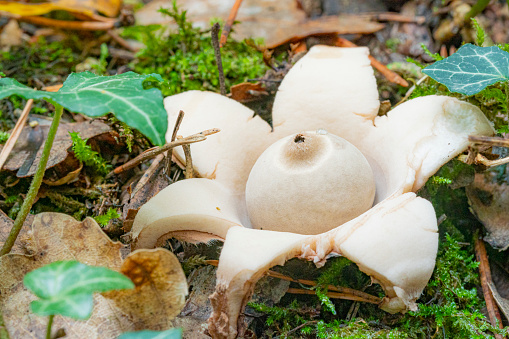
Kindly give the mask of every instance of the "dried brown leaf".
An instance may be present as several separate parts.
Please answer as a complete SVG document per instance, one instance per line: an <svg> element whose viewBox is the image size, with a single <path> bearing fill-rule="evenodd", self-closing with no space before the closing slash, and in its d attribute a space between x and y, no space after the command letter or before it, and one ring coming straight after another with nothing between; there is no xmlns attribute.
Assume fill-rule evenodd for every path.
<svg viewBox="0 0 509 339"><path fill-rule="evenodd" d="M47 322L46 318L33 315L29 309L29 303L36 298L23 285L22 280L25 274L44 265L59 260L76 260L90 265L103 266L119 271L122 265L120 250L123 246L120 242L112 242L93 219L88 218L80 222L67 215L58 213L42 213L36 215L32 227L30 240L27 247L31 255L8 254L0 258L0 306L11 337L16 338L32 337L43 338ZM54 329L63 328L67 334L66 338L113 338L124 332L136 330L142 324L149 329L163 329L163 325L149 319L146 313L140 313L144 308L149 309L156 314L169 314L167 306L160 303L147 306L143 303L152 303L153 299L145 294L141 296L138 288L124 297L137 299L138 308L129 307L124 310L124 304L134 303L124 300L120 302L109 296L98 294L94 295L94 310L90 319L82 322L58 316L54 319ZM157 269L159 265L164 266L171 260L166 257L172 253L162 254L152 253L138 254L146 259L137 263L137 268L142 271L153 272L151 289L149 296L156 295L163 300L168 300L169 288L159 290L161 281L172 280L173 275L182 268L174 266L170 269ZM171 292L171 298L184 297L181 290ZM177 305L172 305L173 312L177 312ZM126 267L132 267L130 258Z"/></svg>

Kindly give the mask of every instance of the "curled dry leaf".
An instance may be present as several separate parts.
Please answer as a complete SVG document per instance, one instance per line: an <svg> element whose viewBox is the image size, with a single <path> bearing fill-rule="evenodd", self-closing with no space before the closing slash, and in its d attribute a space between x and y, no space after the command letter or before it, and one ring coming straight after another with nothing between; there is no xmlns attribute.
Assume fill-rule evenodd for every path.
<svg viewBox="0 0 509 339"><path fill-rule="evenodd" d="M26 273L57 260L76 260L89 265L104 266L117 271L124 270L138 281L136 288L129 294L116 294L112 292L94 295L94 310L92 316L86 321L77 321L72 319L56 316L54 322L54 329L63 328L67 334L66 338L114 338L124 332L143 328L161 330L169 327L169 317L173 316L183 305L182 301L186 295L185 278L176 258L169 252L164 250L150 251L139 251L123 263L120 255L121 243L111 241L102 231L98 224L91 217L79 222L67 215L58 213L42 213L35 216L27 248L32 255L9 254L0 258L0 305L7 328L12 338L23 338L29 335L44 335L48 319L31 314L29 304L36 297L23 286L23 278ZM160 300L172 300L177 301L170 306L164 305ZM150 291L145 287L147 282L153 287ZM119 298L134 298L131 300L119 300Z"/></svg>
<svg viewBox="0 0 509 339"><path fill-rule="evenodd" d="M476 174L474 182L466 188L467 195L472 209L477 218L483 223L488 233L488 235L483 239L493 247L502 250L509 248L509 216L506 209L509 205L509 186L506 184L499 184L495 182L485 174Z"/></svg>

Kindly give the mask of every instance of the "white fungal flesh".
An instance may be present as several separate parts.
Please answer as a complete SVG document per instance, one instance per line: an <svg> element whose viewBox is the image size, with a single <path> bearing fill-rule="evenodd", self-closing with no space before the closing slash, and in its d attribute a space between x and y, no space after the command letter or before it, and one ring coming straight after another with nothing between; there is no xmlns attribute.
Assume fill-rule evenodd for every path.
<svg viewBox="0 0 509 339"><path fill-rule="evenodd" d="M345 140L322 130L319 135L315 132L305 132L293 134L278 141L267 148L258 159L252 169L246 185L246 201L249 217L253 226L260 229L307 234L317 234L325 232L354 218L366 211L372 206L375 193L375 184L372 170L366 159L357 148Z"/></svg>
<svg viewBox="0 0 509 339"><path fill-rule="evenodd" d="M209 332L216 338L234 338L238 333L239 315L251 295L255 283L270 266L282 264L289 258L297 256L322 264L329 253L340 253L354 262L384 287L386 297L380 307L391 312L415 308L415 301L425 286L433 270L437 247L436 219L430 203L408 192L415 192L446 162L466 149L469 135L493 135L493 130L487 119L477 107L450 97L430 96L407 101L383 117L378 117L378 92L366 48L340 48L315 46L292 68L283 81L276 96L273 112L274 133L262 119L252 117L252 111L218 94L192 91L165 99L171 129L180 108L186 112L179 134L187 135L211 128L221 128L222 132L192 146L193 164L202 177L215 179L191 179L174 184L151 199L139 212L133 228L133 237L138 247L152 247L169 232L188 229L226 238L219 263L217 288L212 300L214 311L209 322ZM375 206L356 218L325 233L311 235L255 230L231 226L249 226L242 196L249 173L256 160L268 146L278 139L303 130L315 130L322 128L347 140L360 150L371 166L376 184ZM221 204L223 213L212 211Z"/></svg>

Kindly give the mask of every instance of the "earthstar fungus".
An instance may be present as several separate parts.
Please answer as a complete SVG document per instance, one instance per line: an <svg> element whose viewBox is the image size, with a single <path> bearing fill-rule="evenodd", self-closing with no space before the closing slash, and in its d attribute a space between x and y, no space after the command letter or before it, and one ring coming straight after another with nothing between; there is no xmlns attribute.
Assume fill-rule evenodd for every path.
<svg viewBox="0 0 509 339"><path fill-rule="evenodd" d="M290 70L279 88L273 107L273 132L268 124L243 105L214 93L192 91L165 98L165 105L169 115L169 127L173 125L180 109L187 113L179 131L184 134L191 134L213 127L221 128L220 133L193 147L193 165L202 178L184 180L171 185L155 196L141 208L134 222L132 233L135 247L153 247L169 237L178 236L184 231L197 235L195 240L224 239L224 244L219 261L216 290L211 299L214 310L209 321L209 332L215 338L233 338L244 333L243 322L240 314L251 296L255 283L270 268L294 257L311 260L320 267L330 255L342 255L356 263L360 269L383 287L386 295L379 307L391 313L416 309L416 302L433 272L438 244L437 224L434 209L429 202L414 193L445 163L465 150L468 145L468 135L492 135L494 131L485 116L477 107L450 97L430 96L417 98L400 105L385 116L377 116L379 104L376 84L366 48L342 48L315 46ZM290 206L289 215L302 209L297 229L267 214L261 218L253 217L254 230L247 213L252 207L250 194L258 189L259 184L250 185L248 177L263 152L280 139L295 143L310 136L345 141L360 152L370 166L375 186L374 205L363 213L362 209L342 219L334 216L330 225L313 225L313 216L306 220L306 212L312 210L281 196L271 199L279 210ZM309 181L342 162L337 160L305 178ZM255 180L260 183L282 163L277 159L271 169ZM329 180L318 184L315 194L322 194L329 186ZM306 165L315 169L319 164L319 157L311 157ZM339 173L346 173L353 160L347 160L341 166ZM303 180L300 176L288 186L298 185ZM329 200L345 198L331 194ZM373 198L368 188L366 201ZM313 186L305 182L307 191ZM338 203L330 200L331 207ZM368 175L362 181L369 181Z"/></svg>

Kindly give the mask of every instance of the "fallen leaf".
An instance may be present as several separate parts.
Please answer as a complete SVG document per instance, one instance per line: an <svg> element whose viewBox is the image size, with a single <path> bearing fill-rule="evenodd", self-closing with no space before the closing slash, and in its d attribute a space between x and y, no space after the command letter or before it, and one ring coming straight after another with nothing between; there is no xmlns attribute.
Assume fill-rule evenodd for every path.
<svg viewBox="0 0 509 339"><path fill-rule="evenodd" d="M135 319L134 324L136 330L146 329L159 330L164 330L171 327L171 320L178 315L184 306L187 293L187 284L185 275L177 258L170 252L165 249L159 248L148 250L138 250L130 254L123 262L120 272L129 277L135 284L135 290L121 290L108 292L103 294L114 301L131 319Z"/></svg>
<svg viewBox="0 0 509 339"><path fill-rule="evenodd" d="M505 184L500 184L493 182L489 175L480 174L476 174L473 184L466 189L468 199L472 209L477 218L483 223L488 233L488 235L483 239L493 247L503 251L509 248L509 216L507 213L507 206L509 206L509 186Z"/></svg>
<svg viewBox="0 0 509 339"><path fill-rule="evenodd" d="M32 255L9 254L0 258L0 305L7 328L12 338L39 337L43 339L48 318L37 316L29 311L29 304L36 297L23 286L23 278L26 273L52 262L60 260L77 260L88 265L103 266L120 272L122 265L133 266L130 258L122 264L120 249L124 246L118 242L112 242L103 232L95 221L89 217L80 223L68 215L57 213L43 213L36 215L32 226L31 237L27 247ZM168 319L159 324L153 314L168 314L167 305L153 301L154 295L160 300L184 298L182 285L176 284L179 288L175 291L169 291L166 281L178 276L178 267L160 269L160 266L172 261L168 256L174 257L171 252L160 249L136 252L134 258L136 264L134 271L151 272L150 279L152 290L136 288L136 294L123 296L127 298L135 298L140 305L134 308L125 307L125 304L133 304L129 300L117 301L118 296L112 292L94 295L94 310L91 317L86 321L79 321L55 315L53 329L63 328L67 334L66 338L114 338L124 332L136 330L142 324L149 329L156 330L165 329ZM146 259L140 263L137 256L141 256ZM152 313L143 313L143 309L149 309ZM172 309L174 314L177 306L173 304ZM143 303L152 304L147 306Z"/></svg>
<svg viewBox="0 0 509 339"><path fill-rule="evenodd" d="M0 1L0 11L7 12L19 16L36 16L46 14L52 11L61 10L80 13L92 17L98 12L110 17L116 17L119 11L121 4L121 0L53 0L55 1L35 2L7 1Z"/></svg>
<svg viewBox="0 0 509 339"><path fill-rule="evenodd" d="M268 95L268 93L263 86L259 83L252 83L247 82L243 83L231 86L230 90L231 94L231 98L239 102L244 103L252 101L257 100L262 96Z"/></svg>
<svg viewBox="0 0 509 339"><path fill-rule="evenodd" d="M383 28L383 24L372 22L361 16L352 15L324 17L314 20L307 19L304 11L298 8L297 2L293 0L282 0L278 1L268 0L244 0L235 19L241 23L234 26L233 38L240 40L247 38L263 38L267 48L273 48L285 43L298 41L311 35L334 34L352 34L359 33L366 34L373 33ZM187 11L187 17L197 26L204 28L209 28L210 18L215 17L226 19L233 5L234 1L213 2L205 0L180 0L176 2L181 9ZM138 25L161 24L174 24L173 20L157 12L160 7L169 8L168 2L164 0L155 0L149 3L135 14L136 21Z"/></svg>
<svg viewBox="0 0 509 339"><path fill-rule="evenodd" d="M15 243L10 253L25 253L25 248L23 244L24 243L29 232L30 226L32 223L35 215L29 214L18 236L18 240ZM14 221L10 218L0 209L0 248L4 244L12 228Z"/></svg>
<svg viewBox="0 0 509 339"><path fill-rule="evenodd" d="M50 168L64 161L69 155L68 150L72 145L72 141L69 135L69 131L79 132L81 137L85 139L94 137L107 132L110 130L109 126L99 121L94 120L80 123L74 123L60 124L55 138L46 169ZM33 127L28 126L23 128L22 132L3 169L13 171L19 170L26 162L27 158L33 157L33 161L29 163L30 167L23 173L18 173L17 177L26 177L31 176L35 173L42 151L44 142L39 143L39 148L36 150L31 147L31 142L34 138L33 135L40 132L35 132ZM42 135L44 141L50 125L41 125L37 127Z"/></svg>

